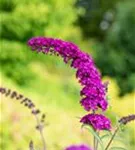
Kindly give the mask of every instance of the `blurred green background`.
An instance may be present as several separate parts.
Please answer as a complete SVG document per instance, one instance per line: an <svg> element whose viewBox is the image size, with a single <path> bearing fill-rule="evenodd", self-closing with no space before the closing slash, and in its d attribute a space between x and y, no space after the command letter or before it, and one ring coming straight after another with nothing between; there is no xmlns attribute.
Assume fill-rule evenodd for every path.
<svg viewBox="0 0 135 150"><path fill-rule="evenodd" d="M0 45L0 71L1 77L0 79L1 85L19 92L32 99L42 111L46 113L46 120L48 124L45 130L45 134L47 145L49 150L61 150L66 146L71 144L86 143L92 146L92 136L87 131L83 131L80 129L81 125L78 118L86 113L79 104L80 97L79 94L80 87L75 78L75 71L68 66L64 64L60 58L52 56L46 56L42 54L33 53L27 46L27 40L34 36L44 36L58 38L65 40L71 41L78 45L82 50L87 52L92 55L95 60L95 62L103 75L103 80L109 80L109 91L110 107L107 113L114 123L115 123L118 117L130 114L135 112L135 27L135 0L116 0L112 1L104 0L22 0L0 0L0 34L1 38ZM18 103L8 98L1 97L0 136L0 147L4 150L27 150L30 139L34 141L37 146L41 145L39 136L35 129L35 122L29 111ZM134 125L132 122L119 136L123 139L113 143L116 147L116 144L121 145L129 150L134 150L135 143L135 132Z"/></svg>

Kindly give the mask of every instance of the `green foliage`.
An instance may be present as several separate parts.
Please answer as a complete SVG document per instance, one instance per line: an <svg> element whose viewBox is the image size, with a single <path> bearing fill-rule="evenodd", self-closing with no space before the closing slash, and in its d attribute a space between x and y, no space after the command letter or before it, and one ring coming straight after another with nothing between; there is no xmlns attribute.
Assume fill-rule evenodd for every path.
<svg viewBox="0 0 135 150"><path fill-rule="evenodd" d="M7 10L4 6L5 2L2 1L1 4L2 5L1 12L2 19L1 20L1 37L4 38L11 40L27 41L29 37L36 36L42 36L42 35L59 37L66 38L71 37L71 33L68 32L70 28L70 31L75 30L73 24L75 22L76 18L76 11L73 6L73 1L69 0L66 2L61 0L59 1L55 1L53 0L49 1L35 0L31 2L30 0L28 1L24 0L22 1L16 0L12 0L12 2L8 3L9 7L13 7L10 5L14 5L14 8L9 13Z"/></svg>
<svg viewBox="0 0 135 150"><path fill-rule="evenodd" d="M12 0L0 0L0 11L4 11L9 12L13 10L15 5L14 4Z"/></svg>
<svg viewBox="0 0 135 150"><path fill-rule="evenodd" d="M54 0L33 0L32 2L29 0L0 0L0 17L2 18L0 21L1 24L0 29L0 33L2 41L1 43L1 52L0 59L2 70L7 76L11 78L19 84L24 85L32 78L33 74L29 68L30 64L36 61L48 62L49 58L43 57L40 55L38 56L29 52L28 48L26 48L26 41L30 38L34 36L49 36L70 40L72 37L72 40L77 41L81 38L78 28L73 24L76 20L77 16L77 11L74 7L74 0L69 0L65 1L61 0L56 1ZM56 59L52 60L52 64L56 64ZM28 58L30 54L31 58ZM49 67L51 64L48 63ZM78 34L78 36L75 35Z"/></svg>
<svg viewBox="0 0 135 150"><path fill-rule="evenodd" d="M3 73L10 78L11 78L17 83L20 85L26 85L30 80L33 76L33 75L29 66L28 63L30 60L29 56L26 55L26 47L22 44L18 42L12 42L4 40L3 40L0 42L1 48L0 63Z"/></svg>
<svg viewBox="0 0 135 150"><path fill-rule="evenodd" d="M105 16L106 12L111 11L113 11L115 7L116 3L117 3L121 0L115 0L111 1L103 0L77 0L77 5L78 7L82 7L84 9L85 13L81 14L78 19L78 23L82 30L84 35L84 37L89 38L89 37L93 37L97 38L101 40L103 40L104 37L106 32L102 30L101 31L100 24ZM109 24L110 23L114 20L109 20Z"/></svg>
<svg viewBox="0 0 135 150"><path fill-rule="evenodd" d="M134 1L128 1L130 2L120 3L117 8L117 12L115 21L107 34L106 38L104 43L97 46L96 62L99 67L103 73L103 75L110 75L111 77L115 77L120 87L121 91L121 95L125 94L125 93L133 91L135 88L135 58L134 60L135 52L135 41L134 43L135 35L135 5Z"/></svg>

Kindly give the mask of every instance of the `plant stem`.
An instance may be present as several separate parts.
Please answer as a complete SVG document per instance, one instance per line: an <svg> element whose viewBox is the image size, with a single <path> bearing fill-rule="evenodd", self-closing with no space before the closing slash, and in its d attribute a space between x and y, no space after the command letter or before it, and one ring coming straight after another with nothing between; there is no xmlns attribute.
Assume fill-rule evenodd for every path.
<svg viewBox="0 0 135 150"><path fill-rule="evenodd" d="M44 136L43 131L43 127L42 127L38 117L37 115L34 115L36 119L38 127L40 127L38 129L40 134L43 145L43 150L46 150L46 145Z"/></svg>
<svg viewBox="0 0 135 150"><path fill-rule="evenodd" d="M105 150L109 150L108 149L112 142L117 133L119 129L119 126L118 126L115 131L110 140L105 149Z"/></svg>
<svg viewBox="0 0 135 150"><path fill-rule="evenodd" d="M30 141L29 146L30 150L34 150L34 146L32 141Z"/></svg>
<svg viewBox="0 0 135 150"><path fill-rule="evenodd" d="M96 150L96 143L97 141L94 135L93 144L94 150ZM93 109L93 114L95 114L95 111Z"/></svg>
<svg viewBox="0 0 135 150"><path fill-rule="evenodd" d="M96 139L95 150L99 149L98 148L98 141ZM99 135L99 132L96 133Z"/></svg>
<svg viewBox="0 0 135 150"><path fill-rule="evenodd" d="M97 150L98 146L98 141L94 135L94 142L93 140L94 150ZM100 132L96 132L98 136L99 133Z"/></svg>
<svg viewBox="0 0 135 150"><path fill-rule="evenodd" d="M94 150L96 150L96 139L94 135L94 142L93 140Z"/></svg>

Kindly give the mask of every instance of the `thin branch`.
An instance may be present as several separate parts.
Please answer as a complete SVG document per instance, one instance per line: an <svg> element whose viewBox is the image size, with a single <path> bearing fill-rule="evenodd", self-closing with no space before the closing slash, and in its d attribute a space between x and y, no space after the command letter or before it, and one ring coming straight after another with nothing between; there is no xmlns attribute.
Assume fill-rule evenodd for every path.
<svg viewBox="0 0 135 150"><path fill-rule="evenodd" d="M96 140L95 146L95 150L98 150L98 141ZM99 132L96 133L99 135Z"/></svg>
<svg viewBox="0 0 135 150"><path fill-rule="evenodd" d="M46 150L46 144L43 132L43 126L40 121L37 115L34 115L36 119L37 123L37 130L39 131L43 145L43 150Z"/></svg>
<svg viewBox="0 0 135 150"><path fill-rule="evenodd" d="M95 135L93 140L94 150L96 150L96 140Z"/></svg>
<svg viewBox="0 0 135 150"><path fill-rule="evenodd" d="M105 150L109 150L108 149L112 142L117 133L119 129L119 126L118 126L115 131L110 140L105 149Z"/></svg>
<svg viewBox="0 0 135 150"><path fill-rule="evenodd" d="M30 141L29 146L30 150L34 150L34 146L32 141Z"/></svg>

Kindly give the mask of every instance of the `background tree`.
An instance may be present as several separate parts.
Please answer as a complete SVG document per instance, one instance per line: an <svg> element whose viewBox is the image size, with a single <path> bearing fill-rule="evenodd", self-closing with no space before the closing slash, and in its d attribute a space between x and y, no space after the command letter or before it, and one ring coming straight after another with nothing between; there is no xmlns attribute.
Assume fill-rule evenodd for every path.
<svg viewBox="0 0 135 150"><path fill-rule="evenodd" d="M78 19L78 23L82 30L85 38L93 37L100 40L103 40L103 38L106 32L100 28L102 20L105 18L107 21L105 26L106 26L107 29L111 24L113 20L113 14L112 14L114 11L116 3L117 3L121 0L106 1L108 0L77 0L76 6L84 9L84 14L79 15Z"/></svg>
<svg viewBox="0 0 135 150"><path fill-rule="evenodd" d="M120 3L117 7L117 11L115 20L112 26L109 30L105 38L105 42L104 43L100 43L97 49L96 57L96 61L98 65L101 69L104 75L108 75L112 77L115 77L121 90L121 95L124 95L125 93L133 91L135 88L135 58L134 60L135 52L135 41L134 43L135 35L135 4L133 0L133 3L129 2L124 3Z"/></svg>
<svg viewBox="0 0 135 150"><path fill-rule="evenodd" d="M84 37L90 38L94 37L97 42L93 45L95 45L95 51L94 53L96 62L98 66L101 70L103 74L104 75L108 75L115 78L120 88L120 95L123 95L129 92L132 92L135 88L135 58L134 60L135 52L135 41L134 43L135 35L135 1L130 0L129 2L124 1L117 3L115 3L119 1L104 1L106 0L99 1L95 4L95 1L91 1L83 0L78 2L79 4L84 6L86 12L84 16L80 16L79 20L79 24L81 27L84 33ZM90 8L94 5L98 6L97 7L93 9Z"/></svg>
<svg viewBox="0 0 135 150"><path fill-rule="evenodd" d="M65 1L61 0L56 1L54 0L33 0L32 2L29 0L28 1L24 0L0 0L0 17L1 17L0 21L1 25L0 27L1 43L0 42L1 47L0 64L1 62L2 71L5 75L10 77L20 85L24 85L28 83L33 75L30 65L34 60L42 61L47 59L42 57L38 57L34 55L29 55L29 51L28 51L26 46L26 42L30 37L37 36L47 36L61 38L68 40L72 39L72 41L77 41L80 37L79 30L74 24L77 18L77 9L74 8L74 1L72 0ZM55 60L51 61L55 63ZM52 64L50 63L49 67ZM78 36L75 35L78 34Z"/></svg>

